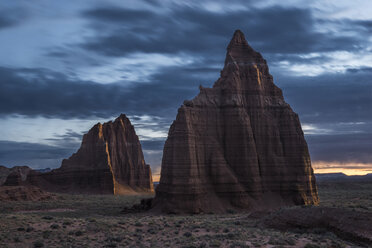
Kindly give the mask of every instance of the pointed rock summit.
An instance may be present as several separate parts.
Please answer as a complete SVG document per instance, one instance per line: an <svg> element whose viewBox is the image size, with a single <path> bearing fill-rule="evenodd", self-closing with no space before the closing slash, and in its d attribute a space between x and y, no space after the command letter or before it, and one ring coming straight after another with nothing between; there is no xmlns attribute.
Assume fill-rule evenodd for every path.
<svg viewBox="0 0 372 248"><path fill-rule="evenodd" d="M225 64L220 77L211 89L200 87L200 92L192 101L185 101L178 111L177 117L170 128L163 155L160 183L156 190L156 196L153 204L154 208L166 213L194 213L223 212L229 209L252 209L273 208L285 205L297 205L318 204L317 190L308 150L298 116L284 100L281 90L274 84L267 65L261 54L253 50L248 44L242 32L237 29L227 49Z"/></svg>
<svg viewBox="0 0 372 248"><path fill-rule="evenodd" d="M122 114L113 122L111 121L103 124L99 123L90 129L88 133L84 135L80 149L68 159L63 159L61 167L46 173L39 173L35 172L28 176L28 182L33 185L36 185L44 189L59 192L88 193L137 194L135 193L153 192L153 184L150 166L145 163L140 143L133 126L126 116Z"/></svg>

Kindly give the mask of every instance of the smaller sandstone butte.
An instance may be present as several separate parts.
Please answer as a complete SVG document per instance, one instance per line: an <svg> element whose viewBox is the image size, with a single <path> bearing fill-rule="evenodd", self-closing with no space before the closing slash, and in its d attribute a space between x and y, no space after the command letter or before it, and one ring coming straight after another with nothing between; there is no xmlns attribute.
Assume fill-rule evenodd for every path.
<svg viewBox="0 0 372 248"><path fill-rule="evenodd" d="M61 167L46 173L41 173L35 172L29 175L29 180L30 184L39 186L44 189L59 192L86 193L102 193L125 194L150 193L154 191L150 166L145 163L140 142L130 121L123 113L115 121L111 121L103 124L99 123L89 130L89 132L83 136L83 140L79 150L69 158L62 161Z"/></svg>
<svg viewBox="0 0 372 248"><path fill-rule="evenodd" d="M307 146L298 116L284 100L282 92L274 83L265 59L248 45L243 33L237 29L228 47L224 67L219 78L211 88L200 87L200 93L190 101L185 101L178 111L176 119L171 126L164 148L160 182L156 190L154 208L166 212L180 213L184 212L193 213L224 212L228 209L243 209L274 208L286 205L305 205L318 203L317 189Z"/></svg>

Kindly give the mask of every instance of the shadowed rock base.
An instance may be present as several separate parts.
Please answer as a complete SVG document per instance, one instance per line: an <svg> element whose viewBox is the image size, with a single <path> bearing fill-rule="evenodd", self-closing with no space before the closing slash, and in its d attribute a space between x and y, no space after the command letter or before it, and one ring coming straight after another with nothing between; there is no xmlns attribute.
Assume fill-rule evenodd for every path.
<svg viewBox="0 0 372 248"><path fill-rule="evenodd" d="M285 205L318 204L318 198L316 185L307 146L298 116L284 100L281 90L274 84L267 65L262 56L248 45L242 32L237 30L228 46L225 64L220 77L211 89L200 87L200 93L192 101L185 101L178 111L177 117L171 126L164 148L160 183L156 190L156 197L154 201L154 210L170 213L194 213L223 212L230 208L243 209L274 208Z"/></svg>

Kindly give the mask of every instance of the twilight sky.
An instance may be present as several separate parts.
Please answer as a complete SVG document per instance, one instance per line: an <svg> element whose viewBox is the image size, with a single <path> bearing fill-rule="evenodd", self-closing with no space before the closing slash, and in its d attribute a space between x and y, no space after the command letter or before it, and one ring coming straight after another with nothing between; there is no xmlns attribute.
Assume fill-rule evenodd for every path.
<svg viewBox="0 0 372 248"><path fill-rule="evenodd" d="M0 164L8 166L28 165L34 168L59 167L62 159L70 156L80 145L82 135L96 123L114 119L121 113L127 114L135 126L143 147L146 161L151 165L154 173L158 174L160 166L163 146L169 126L176 116L177 110L184 100L193 98L198 92L198 86L210 87L217 80L223 65L227 45L235 29L242 29L249 44L266 58L275 82L282 89L286 100L299 115L308 143L315 172L341 171L351 174L372 172L372 1L367 0L253 1L214 0L210 1L131 0L78 0L74 1L20 0L19 1L0 1Z"/></svg>

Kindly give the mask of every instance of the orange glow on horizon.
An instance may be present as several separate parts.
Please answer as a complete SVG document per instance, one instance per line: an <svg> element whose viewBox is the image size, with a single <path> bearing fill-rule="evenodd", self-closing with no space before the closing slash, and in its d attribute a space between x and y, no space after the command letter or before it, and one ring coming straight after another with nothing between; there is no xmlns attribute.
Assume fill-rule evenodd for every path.
<svg viewBox="0 0 372 248"><path fill-rule="evenodd" d="M354 175L365 175L371 173L372 173L372 163L350 163L330 162L319 161L311 163L313 164L314 173L320 173L318 174L327 173L344 173L344 174L349 176Z"/></svg>
<svg viewBox="0 0 372 248"><path fill-rule="evenodd" d="M372 163L349 163L331 162L317 161L312 163L313 169L314 169L314 173L320 174L329 173L344 173L344 174L349 176L356 175L365 175L371 173L372 173ZM152 175L153 181L154 182L159 182L160 180L160 175L161 169L159 166L154 172Z"/></svg>
<svg viewBox="0 0 372 248"><path fill-rule="evenodd" d="M153 182L158 182L160 181L160 177L161 167L159 166L153 173L152 171L152 176Z"/></svg>

